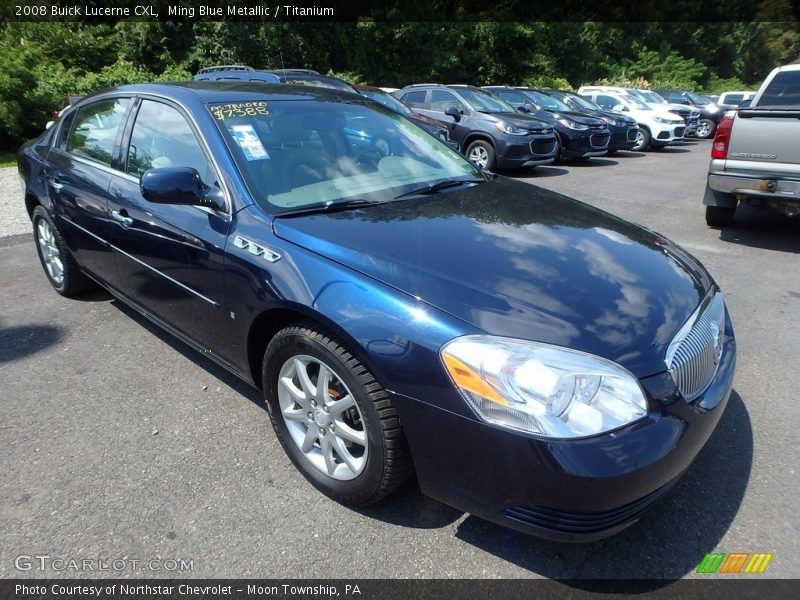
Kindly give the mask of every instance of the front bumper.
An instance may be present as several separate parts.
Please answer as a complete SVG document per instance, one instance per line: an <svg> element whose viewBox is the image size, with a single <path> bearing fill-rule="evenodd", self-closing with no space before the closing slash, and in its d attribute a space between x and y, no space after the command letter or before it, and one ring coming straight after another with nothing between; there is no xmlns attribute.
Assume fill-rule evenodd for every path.
<svg viewBox="0 0 800 600"><path fill-rule="evenodd" d="M685 124L670 125L653 123L654 124L650 124L651 130L651 137L653 142L666 144L674 142L683 141L686 132L686 128Z"/></svg>
<svg viewBox="0 0 800 600"><path fill-rule="evenodd" d="M497 163L500 168L516 168L548 164L555 160L556 144L555 134L544 135L524 136L515 137L507 136L511 139L497 144Z"/></svg>
<svg viewBox="0 0 800 600"><path fill-rule="evenodd" d="M423 402L395 394L394 401L399 410L413 455L419 483L424 493L458 509L511 528L543 538L571 542L590 541L611 535L634 523L648 507L672 487L697 456L718 423L730 395L736 360L736 348L729 317L717 375L703 394L691 403L683 401L667 372L641 380L651 410L646 418L608 434L572 440L549 440L496 428L477 420L458 416Z"/></svg>
<svg viewBox="0 0 800 600"><path fill-rule="evenodd" d="M590 131L560 131L563 146L561 153L561 158L580 158L605 155L608 151L610 139L609 131L607 130Z"/></svg>
<svg viewBox="0 0 800 600"><path fill-rule="evenodd" d="M610 150L631 150L636 144L636 140L639 128L636 124L631 126L609 126L611 136L608 148Z"/></svg>

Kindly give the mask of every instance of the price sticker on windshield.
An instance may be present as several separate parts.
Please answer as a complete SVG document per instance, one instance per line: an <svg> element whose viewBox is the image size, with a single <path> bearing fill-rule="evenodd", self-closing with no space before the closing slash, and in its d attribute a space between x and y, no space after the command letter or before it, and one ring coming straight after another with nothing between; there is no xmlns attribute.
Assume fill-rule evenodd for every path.
<svg viewBox="0 0 800 600"><path fill-rule="evenodd" d="M269 114L267 102L263 101L258 101L254 102L246 102L221 104L212 106L210 109L215 118L222 121L229 118L265 115Z"/></svg>

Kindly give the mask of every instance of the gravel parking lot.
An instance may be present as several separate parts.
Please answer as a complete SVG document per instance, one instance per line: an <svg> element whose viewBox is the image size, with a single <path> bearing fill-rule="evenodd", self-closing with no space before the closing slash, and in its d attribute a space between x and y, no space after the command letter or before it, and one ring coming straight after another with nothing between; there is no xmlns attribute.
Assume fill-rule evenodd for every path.
<svg viewBox="0 0 800 600"><path fill-rule="evenodd" d="M732 400L713 437L679 485L634 526L613 538L583 546L539 541L458 512L422 496L412 481L384 504L355 512L318 494L290 464L276 440L256 393L103 293L78 301L63 300L49 288L29 238L16 235L29 229L14 169L0 171L3 217L0 226L0 314L0 577L44 577L59 572L15 569L18 555L48 555L53 557L193 561L182 577L437 577L658 578L704 577L693 572L708 551L775 553L763 578L800 578L800 525L795 508L799 492L797 463L800 375L794 363L800 336L798 262L800 222L744 207L731 230L707 229L701 203L710 142L691 142L656 153L626 153L581 164L555 165L509 175L572 196L663 233L699 257L724 289L738 335L739 361ZM90 576L170 577L162 562L159 570L85 573Z"/></svg>

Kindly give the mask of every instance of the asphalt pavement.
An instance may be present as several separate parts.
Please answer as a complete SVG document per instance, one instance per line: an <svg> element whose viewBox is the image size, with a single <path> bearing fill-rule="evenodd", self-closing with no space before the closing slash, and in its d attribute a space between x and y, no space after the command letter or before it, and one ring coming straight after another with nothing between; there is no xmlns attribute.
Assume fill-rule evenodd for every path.
<svg viewBox="0 0 800 600"><path fill-rule="evenodd" d="M737 332L739 358L732 399L714 435L682 481L633 527L610 539L583 546L545 542L466 515L422 496L412 480L382 505L355 512L323 497L295 471L282 451L255 392L102 292L78 301L60 298L48 285L28 235L0 238L0 577L89 576L155 577L476 578L648 578L672 580L691 576L707 552L767 552L775 555L762 577L800 578L800 520L797 516L800 376L796 363L800 334L799 221L745 207L732 228L723 231L706 228L701 201L710 143L696 142L654 153L625 153L580 164L547 166L509 175L580 199L664 234L701 259L723 289ZM86 572L55 569L52 559L117 561L118 568Z"/></svg>

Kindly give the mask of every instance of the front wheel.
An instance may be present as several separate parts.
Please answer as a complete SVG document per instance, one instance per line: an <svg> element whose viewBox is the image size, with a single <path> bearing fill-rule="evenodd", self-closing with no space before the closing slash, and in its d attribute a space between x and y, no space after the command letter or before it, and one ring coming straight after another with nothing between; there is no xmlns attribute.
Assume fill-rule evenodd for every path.
<svg viewBox="0 0 800 600"><path fill-rule="evenodd" d="M640 128L637 133L636 138L636 143L632 150L638 151L647 149L650 143L650 135L649 131L643 128Z"/></svg>
<svg viewBox="0 0 800 600"><path fill-rule="evenodd" d="M707 139L713 136L715 131L716 125L713 120L709 119L701 119L696 130L695 135L698 138L703 139Z"/></svg>
<svg viewBox="0 0 800 600"><path fill-rule="evenodd" d="M467 149L466 156L470 162L480 169L491 171L495 169L495 151L491 143L483 140L476 140L469 145Z"/></svg>
<svg viewBox="0 0 800 600"><path fill-rule="evenodd" d="M262 366L263 386L272 424L285 451L294 464L315 487L336 501L353 506L363 506L379 501L399 486L413 472L410 455L397 413L389 396L362 363L328 333L314 323L302 323L281 330L269 343Z"/></svg>

